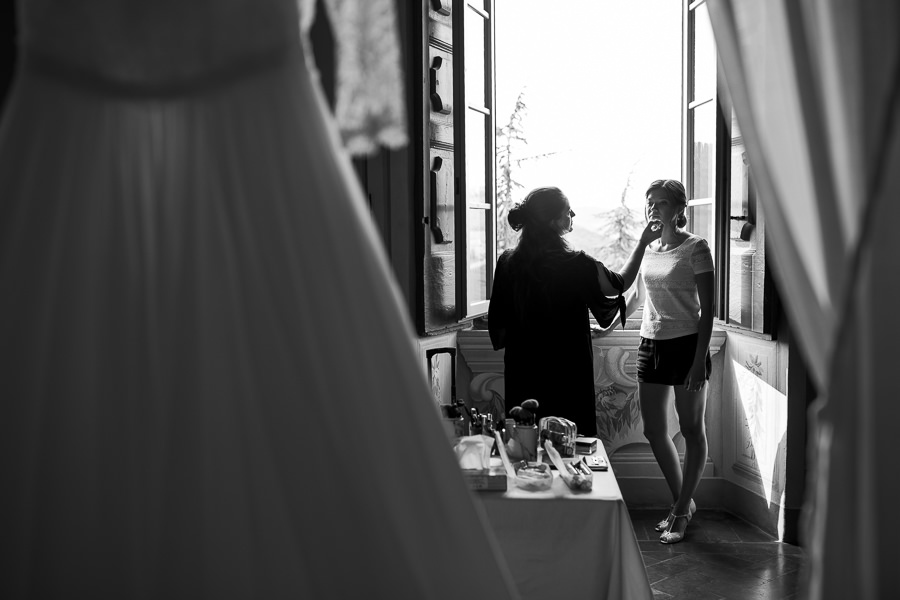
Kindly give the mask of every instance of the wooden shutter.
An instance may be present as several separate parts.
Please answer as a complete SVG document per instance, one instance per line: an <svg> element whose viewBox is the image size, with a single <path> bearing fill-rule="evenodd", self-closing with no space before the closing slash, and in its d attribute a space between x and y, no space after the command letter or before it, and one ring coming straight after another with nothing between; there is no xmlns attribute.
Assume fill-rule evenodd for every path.
<svg viewBox="0 0 900 600"><path fill-rule="evenodd" d="M418 131L414 134L420 148L416 158L419 162L416 191L419 198L417 242L418 270L416 319L420 334L432 334L462 326L464 320L486 312L495 252L493 217L495 213L494 174L493 0L421 0L421 37L415 62L421 70L413 117ZM466 163L479 162L470 166L473 176L467 185ZM470 37L473 45L471 54L463 45ZM472 36L464 35L468 17ZM472 89L466 94L467 69ZM466 149L471 146L471 156L466 160ZM467 125L467 114L471 115L472 124ZM467 239L467 233L479 238Z"/></svg>
<svg viewBox="0 0 900 600"><path fill-rule="evenodd" d="M417 188L421 199L419 225L417 235L420 279L417 296L417 324L421 334L434 333L454 327L459 321L457 282L457 210L459 191L455 135L457 112L455 88L457 78L455 61L453 28L454 8L452 0L428 0L423 18L420 94L418 139L421 146L421 181Z"/></svg>

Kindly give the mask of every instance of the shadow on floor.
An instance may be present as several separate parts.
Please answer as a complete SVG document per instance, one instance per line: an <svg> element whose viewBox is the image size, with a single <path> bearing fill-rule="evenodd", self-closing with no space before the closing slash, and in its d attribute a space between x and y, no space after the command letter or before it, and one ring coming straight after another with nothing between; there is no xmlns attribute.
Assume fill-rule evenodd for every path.
<svg viewBox="0 0 900 600"><path fill-rule="evenodd" d="M764 532L727 512L712 510L699 510L691 521L686 538L681 543L670 545L659 544L659 534L653 529L657 522L665 516L665 510L630 510L633 526L641 549L649 580L656 599L699 600L798 600L804 597L801 591L806 557L800 547L779 542Z"/></svg>

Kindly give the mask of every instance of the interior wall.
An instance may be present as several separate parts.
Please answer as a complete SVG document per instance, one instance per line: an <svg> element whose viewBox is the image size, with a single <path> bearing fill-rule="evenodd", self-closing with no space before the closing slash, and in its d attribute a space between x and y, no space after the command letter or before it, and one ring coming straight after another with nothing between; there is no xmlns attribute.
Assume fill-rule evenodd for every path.
<svg viewBox="0 0 900 600"><path fill-rule="evenodd" d="M722 425L721 456L716 456L717 474L726 483L722 487L722 503L724 508L789 543L800 544L801 515L805 498L807 470L807 409L815 394L806 366L793 339L791 325L782 311L776 310L775 334L771 340L729 331L724 360L725 375L721 401Z"/></svg>
<svg viewBox="0 0 900 600"><path fill-rule="evenodd" d="M788 410L787 387L787 356L776 341L755 338L729 332L724 364L724 385L722 391L722 456L720 476L734 486L724 500L725 507L773 534L778 530L786 478L787 423Z"/></svg>

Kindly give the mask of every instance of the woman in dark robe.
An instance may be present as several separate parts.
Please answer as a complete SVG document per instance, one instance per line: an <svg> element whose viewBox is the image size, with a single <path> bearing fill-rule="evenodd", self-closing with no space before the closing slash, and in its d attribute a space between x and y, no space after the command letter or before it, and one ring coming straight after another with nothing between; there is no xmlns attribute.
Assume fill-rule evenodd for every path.
<svg viewBox="0 0 900 600"><path fill-rule="evenodd" d="M538 399L540 417L555 416L575 421L579 435L594 436L596 432L593 362L589 311L603 329L610 327L618 314L624 327L626 305L622 294L634 283L646 246L660 235L649 223L620 273L615 273L587 254L571 250L562 236L572 231L574 213L565 194L555 186L534 189L508 213L509 226L521 233L517 248L502 253L496 265L488 318L490 336L495 350L505 349L505 412L527 399Z"/></svg>

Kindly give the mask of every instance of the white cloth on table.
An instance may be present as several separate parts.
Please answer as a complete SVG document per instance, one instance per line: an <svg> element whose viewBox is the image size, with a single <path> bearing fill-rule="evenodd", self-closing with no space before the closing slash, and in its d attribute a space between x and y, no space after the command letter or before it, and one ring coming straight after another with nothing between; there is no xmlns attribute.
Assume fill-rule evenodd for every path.
<svg viewBox="0 0 900 600"><path fill-rule="evenodd" d="M485 492L477 496L486 509L489 523L498 540L518 590L523 599L572 598L650 600L653 596L629 514L613 471L593 472L593 484L591 492L572 492L554 470L554 480L549 490L533 492L510 486L505 493ZM597 453L608 460L605 449L598 448Z"/></svg>

